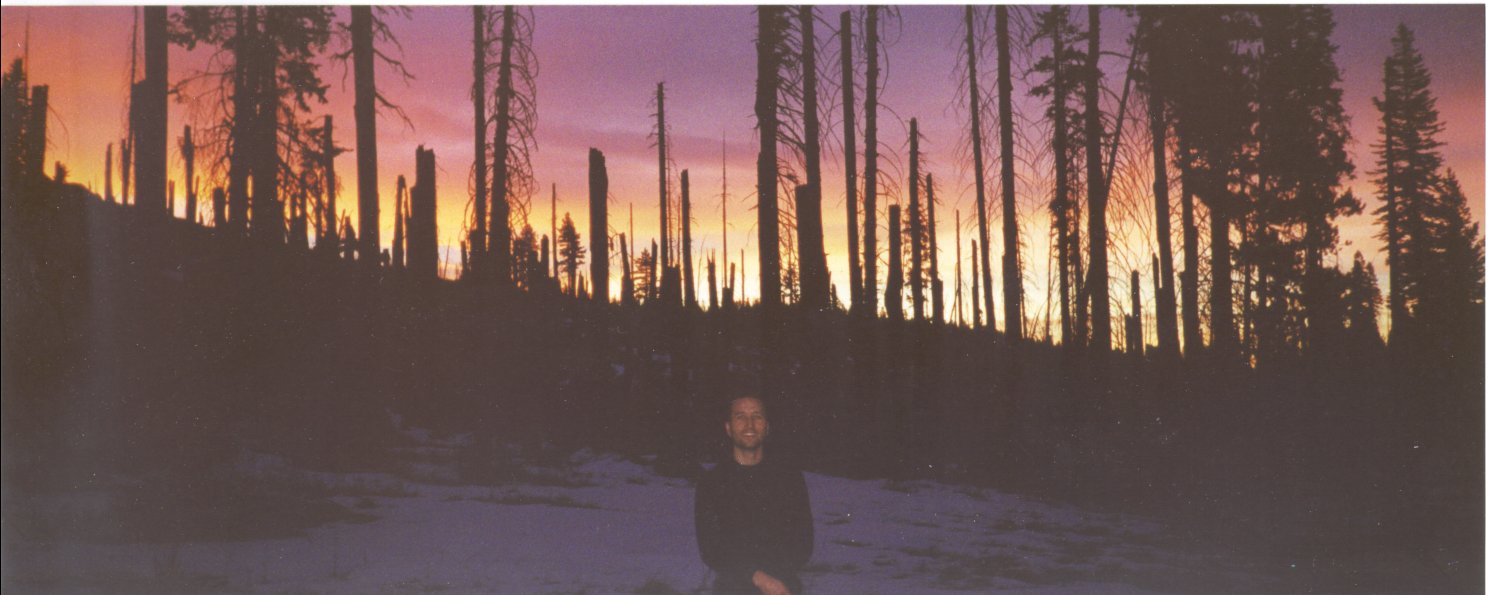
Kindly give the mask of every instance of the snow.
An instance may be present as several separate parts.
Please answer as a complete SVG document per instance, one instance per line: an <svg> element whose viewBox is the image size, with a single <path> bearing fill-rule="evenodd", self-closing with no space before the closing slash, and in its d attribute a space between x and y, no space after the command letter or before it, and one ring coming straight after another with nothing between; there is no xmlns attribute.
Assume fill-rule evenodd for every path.
<svg viewBox="0 0 1491 595"><path fill-rule="evenodd" d="M453 469L454 451L470 437L439 437L407 427L417 446L397 452L409 462L399 473L313 473L291 469L281 459L245 451L237 471L249 477L290 477L320 485L334 502L371 518L364 522L336 522L309 529L299 538L240 541L201 541L171 544L83 542L24 543L7 554L6 583L13 585L19 571L70 592L134 590L361 593L449 592L498 593L689 593L706 591L713 577L698 557L693 530L693 487L685 480L659 477L643 462L587 451L524 467L521 481L499 486L462 485ZM811 593L919 593L1017 591L1024 593L1136 593L1246 589L1260 584L1248 572L1192 550L1154 521L1042 503L992 490L922 481L855 480L809 473L807 477L815 520L815 554L803 577Z"/></svg>

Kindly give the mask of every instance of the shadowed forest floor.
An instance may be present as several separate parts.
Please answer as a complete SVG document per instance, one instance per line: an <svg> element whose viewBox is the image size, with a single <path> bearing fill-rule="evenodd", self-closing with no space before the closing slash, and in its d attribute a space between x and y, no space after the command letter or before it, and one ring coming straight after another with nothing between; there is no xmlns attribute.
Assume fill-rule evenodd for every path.
<svg viewBox="0 0 1491 595"><path fill-rule="evenodd" d="M1381 349L1334 353L1253 370L1193 357L1178 365L1115 353L1106 364L1042 344L1009 345L1000 334L785 312L781 375L761 383L760 312L753 308L711 313L585 305L551 292L505 293L467 283L418 281L394 272L373 273L330 256L250 243L178 221L146 221L71 187L4 218L4 584L27 591L333 591L692 592L708 580L693 551L688 478L723 451L721 399L745 389L772 394L773 451L808 468L819 535L809 583L822 592L861 591L873 583L910 591L1019 589L1182 592L1377 591L1479 592L1484 572L1483 373L1480 337L1447 361L1411 365ZM645 534L650 548L614 542ZM596 548L543 550L555 542Z"/></svg>

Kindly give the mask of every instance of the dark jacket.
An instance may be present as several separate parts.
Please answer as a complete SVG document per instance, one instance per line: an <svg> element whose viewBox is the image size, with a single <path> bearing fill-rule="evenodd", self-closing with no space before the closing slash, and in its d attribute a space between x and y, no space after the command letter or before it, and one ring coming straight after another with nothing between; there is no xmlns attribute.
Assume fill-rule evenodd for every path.
<svg viewBox="0 0 1491 595"><path fill-rule="evenodd" d="M701 476L696 489L695 510L696 532L703 561L716 572L715 591L722 593L758 593L750 578L758 569L784 582L794 594L802 591L797 573L811 558L814 537L809 499L802 473L795 468L766 456L759 465L743 466L729 458Z"/></svg>

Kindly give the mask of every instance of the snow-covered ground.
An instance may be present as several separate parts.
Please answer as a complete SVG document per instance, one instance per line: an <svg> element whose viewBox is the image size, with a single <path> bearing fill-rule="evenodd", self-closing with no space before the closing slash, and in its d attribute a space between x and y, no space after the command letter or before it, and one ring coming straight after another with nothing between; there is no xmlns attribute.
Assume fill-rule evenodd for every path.
<svg viewBox="0 0 1491 595"><path fill-rule="evenodd" d="M314 474L287 468L277 458L244 453L240 472L319 483L335 502L366 517L313 527L297 538L244 541L204 541L170 544L63 542L22 547L6 553L8 579L23 568L31 585L45 584L60 591L412 593L691 593L705 591L713 577L698 557L693 533L692 488L687 481L656 476L645 464L587 451L520 468L519 480L498 487L466 485L454 480L454 454L467 438L438 439L415 430L413 447L398 449L405 463L397 474ZM1249 591L1263 580L1224 558L1199 552L1153 521L1044 504L991 490L926 482L865 481L807 474L817 534L814 555L803 577L810 592L859 594L1016 591L1030 593L1116 593Z"/></svg>

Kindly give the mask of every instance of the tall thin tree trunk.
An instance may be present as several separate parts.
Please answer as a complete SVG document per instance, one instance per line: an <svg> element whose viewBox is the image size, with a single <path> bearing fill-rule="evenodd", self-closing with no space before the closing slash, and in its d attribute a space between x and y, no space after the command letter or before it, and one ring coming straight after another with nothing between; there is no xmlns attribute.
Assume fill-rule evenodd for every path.
<svg viewBox="0 0 1491 595"><path fill-rule="evenodd" d="M181 150L185 168L185 217L187 221L193 223L197 223L197 201L195 171L195 147L193 139L191 125L184 126Z"/></svg>
<svg viewBox="0 0 1491 595"><path fill-rule="evenodd" d="M992 286L993 280L988 252L989 246L989 230L983 158L983 146L981 116L981 93L977 77L977 50L974 38L973 6L965 6L966 47L969 76L971 127L974 168L975 196L979 229L978 244L983 252L975 252L982 269L975 273L982 276L982 284L985 289L983 310L989 313L990 329L994 331L997 327L993 322L994 311Z"/></svg>
<svg viewBox="0 0 1491 595"><path fill-rule="evenodd" d="M1184 349L1187 354L1197 353L1205 347L1201 331L1199 301L1199 238L1194 209L1195 174L1188 163L1182 159L1180 163L1181 171L1182 199L1181 203L1182 219L1184 271L1180 272ZM1186 154L1185 147L1181 147L1181 155Z"/></svg>
<svg viewBox="0 0 1491 595"><path fill-rule="evenodd" d="M276 19L283 7L271 7L261 8L263 31L254 52L253 70L249 76L256 80L254 91L255 119L249 133L254 137L251 175L253 188L251 234L264 243L279 244L285 241L285 206L279 194L279 159L277 141L280 119L277 74L279 59L279 49L275 41L278 33ZM373 254L376 263L376 245Z"/></svg>
<svg viewBox="0 0 1491 595"><path fill-rule="evenodd" d="M148 6L143 9L145 77L139 84L140 91L134 113L139 117L135 125L136 142L135 153L136 204L145 212L153 214L164 214L166 210L167 162L167 106L168 69L167 10L165 6ZM46 86L33 87L33 109L42 114L41 119L44 125L46 110ZM35 166L41 167L44 160L38 159ZM38 93L41 97L40 103L34 98ZM46 139L44 133L38 138Z"/></svg>
<svg viewBox="0 0 1491 595"><path fill-rule="evenodd" d="M1209 204L1211 264L1210 323L1213 349L1224 359L1229 359L1237 355L1238 340L1232 308L1232 271L1230 238L1231 216L1222 205L1225 200L1226 188L1217 178L1216 172L1209 172L1207 190L1211 197Z"/></svg>
<svg viewBox="0 0 1491 595"><path fill-rule="evenodd" d="M863 235L864 285L862 296L865 301L865 311L870 318L878 315L878 285L877 212L878 154L877 119L879 86L879 57L878 6L870 5L867 9L865 32L865 51L867 63L865 108L864 231Z"/></svg>
<svg viewBox="0 0 1491 595"><path fill-rule="evenodd" d="M928 173L925 180L926 196L927 221L929 248L930 270L929 274L931 290L932 316L935 324L942 325L945 319L944 308L943 283L938 271L937 228L935 210L936 199L934 195L932 174Z"/></svg>
<svg viewBox="0 0 1491 595"><path fill-rule="evenodd" d="M339 217L336 201L336 186L337 182L334 166L335 150L333 140L333 121L331 115L325 115L324 120L324 131L322 153L323 160L322 167L324 178L324 205L321 234L318 244L323 241L334 249L338 238L337 223Z"/></svg>
<svg viewBox="0 0 1491 595"><path fill-rule="evenodd" d="M253 112L252 96L255 83L251 75L253 56L253 45L257 36L258 9L254 7L235 7L240 42L233 48L234 58L234 91L232 100L234 113L230 129L229 179L227 189L228 208L227 227L238 236L245 232L250 206L250 198L248 194L248 180L252 169L249 161Z"/></svg>
<svg viewBox="0 0 1491 595"><path fill-rule="evenodd" d="M961 221L960 212L955 209L955 278L954 311L958 326L962 326L964 322L963 297L963 278L961 273L963 264L961 248Z"/></svg>
<svg viewBox="0 0 1491 595"><path fill-rule="evenodd" d="M409 267L412 276L421 279L436 279L439 275L438 265L436 163L435 151L419 146L416 151L416 183L410 192L406 213L408 219L407 232Z"/></svg>
<svg viewBox="0 0 1491 595"><path fill-rule="evenodd" d="M841 87L843 92L844 168L845 175L847 247L849 262L850 304L852 311L862 313L864 309L863 286L863 272L860 262L858 199L854 104L854 82L851 11L845 9L840 16Z"/></svg>
<svg viewBox="0 0 1491 595"><path fill-rule="evenodd" d="M511 102L514 94L512 80L512 51L515 33L515 8L509 4L503 8L503 22L498 74L496 126L493 139L493 164L489 229L488 258L493 276L501 286L505 287L513 282L512 261L512 231L509 221L511 208L508 195L510 175L508 157L510 152Z"/></svg>
<svg viewBox="0 0 1491 595"><path fill-rule="evenodd" d="M681 196L680 211L681 239L680 243L682 262L682 268L684 303L687 308L696 310L697 304L692 254L692 240L691 236L689 180L688 170L682 170L681 175Z"/></svg>
<svg viewBox="0 0 1491 595"><path fill-rule="evenodd" d="M1108 282L1106 208L1107 194L1102 167L1101 139L1103 131L1099 101L1099 83L1100 13L1097 5L1088 5L1089 24L1086 99L1087 177L1089 244L1089 280L1087 284L1092 306L1092 342L1100 356L1111 351L1111 319Z"/></svg>
<svg viewBox="0 0 1491 595"><path fill-rule="evenodd" d="M888 253L889 263L887 280L885 292L885 303L887 315L890 319L899 321L904 319L904 308L903 304L904 282L902 258L900 205L893 204L888 207L888 235L889 249Z"/></svg>
<svg viewBox="0 0 1491 595"><path fill-rule="evenodd" d="M709 305L710 311L718 311L720 304L716 276L716 262L712 254L707 261L707 277L709 297Z"/></svg>
<svg viewBox="0 0 1491 595"><path fill-rule="evenodd" d="M1173 286L1174 266L1171 244L1170 202L1168 190L1169 177L1166 160L1166 141L1167 131L1163 98L1151 85L1149 93L1149 120L1151 133L1154 176L1153 187L1156 218L1156 232L1159 254L1155 285L1158 342L1161 354L1173 358L1179 354L1176 313L1176 303Z"/></svg>
<svg viewBox="0 0 1491 595"><path fill-rule="evenodd" d="M376 93L371 6L353 6L350 10L355 92L356 145L359 207L359 258L369 264L377 263L380 247L378 180L378 163L376 117Z"/></svg>
<svg viewBox="0 0 1491 595"><path fill-rule="evenodd" d="M925 294L922 275L922 227L920 198L919 143L919 135L917 119L913 117L910 122L910 157L908 162L910 173L908 181L909 205L910 211L908 215L911 245L911 270L910 279L914 320L920 322L925 319Z"/></svg>
<svg viewBox="0 0 1491 595"><path fill-rule="evenodd" d="M601 151L591 148L589 154L589 182L591 266L592 293L594 301L600 305L607 304L609 296L609 261L607 199L609 191L609 184L605 158Z"/></svg>
<svg viewBox="0 0 1491 595"><path fill-rule="evenodd" d="M755 113L760 133L760 146L757 165L758 213L758 240L760 265L761 305L773 309L781 304L780 243L777 188L777 144L779 68L779 57L777 53L781 40L780 24L782 7L763 6L758 9L759 29L757 50L758 54L758 72Z"/></svg>
<svg viewBox="0 0 1491 595"><path fill-rule="evenodd" d="M627 234L620 234L620 254L622 262L621 296L621 303L625 305L632 305L635 301L635 288ZM547 243L545 249L546 262L545 269L547 273Z"/></svg>
<svg viewBox="0 0 1491 595"><path fill-rule="evenodd" d="M474 160L475 192L473 205L474 217L474 228L470 233L471 267L478 277L484 272L487 248L488 159L486 148L486 102L487 94L485 74L486 69L485 6L472 6L473 26L473 84L471 92L474 111Z"/></svg>
<svg viewBox="0 0 1491 595"><path fill-rule="evenodd" d="M1004 242L1003 275L1005 331L1009 338L1017 340L1023 337L1023 293L1019 250L1017 214L1015 207L1015 175L1012 109L1012 83L1009 40L1008 10L1006 6L995 6L998 53L998 81L1001 154L1001 180Z"/></svg>
<svg viewBox="0 0 1491 595"><path fill-rule="evenodd" d="M1068 138L1068 128L1066 100L1067 90L1066 75L1062 60L1056 58L1053 62L1052 80L1053 118L1052 150L1055 157L1054 193L1052 207L1056 237L1060 299L1059 310L1061 321L1061 341L1064 347L1075 347L1081 345L1073 306L1075 285L1074 260L1081 261L1072 238L1072 230L1077 223L1072 220L1073 211ZM1059 31L1053 35L1053 55L1059 57L1066 53L1065 36Z"/></svg>
<svg viewBox="0 0 1491 595"><path fill-rule="evenodd" d="M820 153L820 130L817 99L816 43L813 6L805 5L799 8L802 51L801 56L804 130L805 174L808 189L797 202L798 257L802 303L808 310L822 310L829 308L829 285L822 222L822 187Z"/></svg>
<svg viewBox="0 0 1491 595"><path fill-rule="evenodd" d="M670 259L672 247L669 235L670 227L667 164L667 134L665 114L665 94L664 83L658 82L656 90L657 120L658 173L659 179L659 237L660 251L653 255L659 262L659 266L665 280L671 265Z"/></svg>
<svg viewBox="0 0 1491 595"><path fill-rule="evenodd" d="M104 180L105 186L105 200L111 203L115 202L115 198L113 188L113 143L109 143L106 147L106 152Z"/></svg>
<svg viewBox="0 0 1491 595"><path fill-rule="evenodd" d="M977 239L971 239L970 267L972 274L971 300L973 328L978 329L981 325L981 316L979 268L978 264L979 246Z"/></svg>
<svg viewBox="0 0 1491 595"><path fill-rule="evenodd" d="M399 175L396 182L394 231L391 253L391 260L390 267L396 270L404 269L406 264L405 241L406 233L404 224L406 220L407 192L406 180L403 175Z"/></svg>

